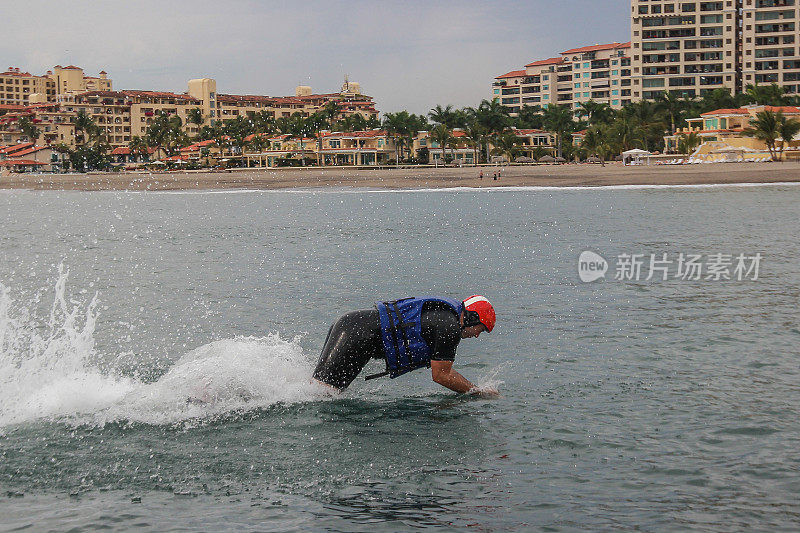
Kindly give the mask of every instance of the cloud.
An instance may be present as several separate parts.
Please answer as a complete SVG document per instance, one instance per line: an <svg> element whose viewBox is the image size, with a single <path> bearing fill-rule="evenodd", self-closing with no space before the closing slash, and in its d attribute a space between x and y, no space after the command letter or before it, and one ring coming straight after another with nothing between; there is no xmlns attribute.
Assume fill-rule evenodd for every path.
<svg viewBox="0 0 800 533"><path fill-rule="evenodd" d="M90 75L105 69L117 87L185 91L188 78L216 77L220 92L279 95L292 94L297 84L309 84L318 92L337 91L345 76L362 84L362 90L375 97L379 110L425 112L436 104L475 105L488 96L494 76L573 46L629 39L628 0L583 0L503 2L479 1L340 1L291 3L245 0L233 0L223 3L200 0L86 1L59 2L28 0L25 9L4 14L5 56L9 64L40 74L57 64L83 66Z"/></svg>

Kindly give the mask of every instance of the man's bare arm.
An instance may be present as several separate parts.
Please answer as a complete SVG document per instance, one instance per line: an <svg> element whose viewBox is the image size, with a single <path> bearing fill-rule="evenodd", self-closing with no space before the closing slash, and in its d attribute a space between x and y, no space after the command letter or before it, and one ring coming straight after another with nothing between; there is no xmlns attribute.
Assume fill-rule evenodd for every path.
<svg viewBox="0 0 800 533"><path fill-rule="evenodd" d="M431 361L431 371L433 381L453 391L461 393L467 393L476 388L473 384L452 368L453 361Z"/></svg>

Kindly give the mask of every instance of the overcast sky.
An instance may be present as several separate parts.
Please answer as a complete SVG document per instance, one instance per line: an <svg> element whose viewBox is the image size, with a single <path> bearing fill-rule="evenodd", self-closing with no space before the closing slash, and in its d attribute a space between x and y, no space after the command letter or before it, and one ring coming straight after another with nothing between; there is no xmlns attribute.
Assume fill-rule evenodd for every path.
<svg viewBox="0 0 800 533"><path fill-rule="evenodd" d="M101 0L28 0L13 7L0 3L4 40L0 68L15 66L39 75L57 64L82 66L90 76L106 69L116 89L146 89L185 92L187 80L200 77L215 77L219 93L291 95L298 84L311 85L315 92L338 92L345 74L361 84L362 92L375 98L379 111L426 112L437 104L472 105L489 96L493 78L533 60L551 57L571 47L630 39L629 0L427 1L320 1L284 2L235 0L219 1L191 0Z"/></svg>

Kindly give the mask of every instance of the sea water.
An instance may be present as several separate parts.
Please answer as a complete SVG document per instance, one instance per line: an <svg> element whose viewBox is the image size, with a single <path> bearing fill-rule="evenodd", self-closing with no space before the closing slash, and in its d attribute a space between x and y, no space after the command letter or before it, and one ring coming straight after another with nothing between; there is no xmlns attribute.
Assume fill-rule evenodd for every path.
<svg viewBox="0 0 800 533"><path fill-rule="evenodd" d="M418 527L479 530L686 529L797 529L800 525L800 325L799 186L405 191L322 190L186 193L0 192L0 530L297 530L395 531ZM487 295L499 313L495 331L461 343L454 367L477 384L498 386L503 396L489 400L456 395L436 385L424 369L394 380L355 381L346 394L333 396L308 381L329 326L341 313L371 306L375 300L429 294L463 298L476 293ZM681 279L676 267L679 254L761 256L758 273L730 279ZM578 277L578 256L588 249L609 261L605 277L586 284ZM639 254L643 261L640 276L616 275L622 257ZM667 277L647 277L650 258L675 260ZM364 373L382 370L375 360Z"/></svg>

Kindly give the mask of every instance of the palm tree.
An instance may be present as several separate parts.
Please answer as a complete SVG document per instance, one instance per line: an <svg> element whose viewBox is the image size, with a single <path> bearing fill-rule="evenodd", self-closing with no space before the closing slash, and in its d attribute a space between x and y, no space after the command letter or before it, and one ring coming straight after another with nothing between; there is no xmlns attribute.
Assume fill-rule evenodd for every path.
<svg viewBox="0 0 800 533"><path fill-rule="evenodd" d="M478 158L479 151L485 141L487 133L484 127L476 121L471 120L464 129L465 139L468 145L473 148L474 162L473 160L474 166L477 166L479 157Z"/></svg>
<svg viewBox="0 0 800 533"><path fill-rule="evenodd" d="M263 133L271 133L275 131L275 123L274 112L263 110L255 114L253 121L253 126L254 132Z"/></svg>
<svg viewBox="0 0 800 533"><path fill-rule="evenodd" d="M509 162L512 162L519 151L519 146L521 143L521 139L515 134L511 132L505 132L495 138L494 143L496 152L507 156Z"/></svg>
<svg viewBox="0 0 800 533"><path fill-rule="evenodd" d="M787 119L781 112L778 127L778 131L780 138L780 153L782 159L785 145L792 142L797 134L800 133L800 122L791 119Z"/></svg>
<svg viewBox="0 0 800 533"><path fill-rule="evenodd" d="M701 139L697 132L692 132L688 134L681 134L679 138L678 147L678 151L683 154L688 154L694 151L695 148L700 145Z"/></svg>
<svg viewBox="0 0 800 533"><path fill-rule="evenodd" d="M317 141L317 165L321 165L322 149L322 136L321 131L325 128L328 123L328 120L323 111L313 113L313 114L306 119L308 124L309 130L313 132Z"/></svg>
<svg viewBox="0 0 800 533"><path fill-rule="evenodd" d="M456 117L452 105L448 105L444 108L440 105L438 105L428 113L429 118L436 124L444 125L451 129L455 127Z"/></svg>
<svg viewBox="0 0 800 533"><path fill-rule="evenodd" d="M580 106L577 111L577 116L585 116L589 125L592 125L602 123L607 123L610 119L612 115L612 109L609 104L590 100L580 104Z"/></svg>
<svg viewBox="0 0 800 533"><path fill-rule="evenodd" d="M660 94L656 102L655 110L663 112L669 119L670 129L670 134L674 135L676 131L676 123L681 119L681 115L685 108L685 100L674 93L670 92Z"/></svg>
<svg viewBox="0 0 800 533"><path fill-rule="evenodd" d="M586 132L580 147L586 149L591 155L593 155L600 157L602 166L605 166L605 155L610 151L609 144L607 140L608 131L599 126L591 126Z"/></svg>
<svg viewBox="0 0 800 533"><path fill-rule="evenodd" d="M699 109L694 110L693 116L697 116L703 113L721 109L738 108L739 106L735 99L731 94L730 89L726 88L718 88L703 95L703 96L699 102Z"/></svg>
<svg viewBox="0 0 800 533"><path fill-rule="evenodd" d="M747 85L745 92L751 103L762 105L781 106L785 104L784 89L773 82L771 85Z"/></svg>
<svg viewBox="0 0 800 533"><path fill-rule="evenodd" d="M516 127L520 129L541 129L543 126L542 108L538 105L530 106L526 105L522 106L517 116L514 120Z"/></svg>
<svg viewBox="0 0 800 533"><path fill-rule="evenodd" d="M490 100L483 99L475 111L475 119L477 123L483 127L486 132L486 159L489 160L489 144L488 139L505 131L511 124L508 108L499 103L497 100Z"/></svg>
<svg viewBox="0 0 800 533"><path fill-rule="evenodd" d="M99 128L95 124L91 116L87 114L84 110L79 110L76 115L74 120L75 136L76 145L81 145L100 136ZM79 137L79 131L81 134Z"/></svg>
<svg viewBox="0 0 800 533"><path fill-rule="evenodd" d="M131 155L133 155L144 158L148 155L148 151L149 147L145 139L137 135L132 137L129 143L129 147Z"/></svg>
<svg viewBox="0 0 800 533"><path fill-rule="evenodd" d="M446 124L440 123L433 128L430 133L431 139L440 145L442 152L442 161L445 162L446 154L446 147L452 142L453 138L451 130L447 126Z"/></svg>
<svg viewBox="0 0 800 533"><path fill-rule="evenodd" d="M194 124L198 126L202 126L204 122L204 117L200 108L192 108L187 111L187 121Z"/></svg>
<svg viewBox="0 0 800 533"><path fill-rule="evenodd" d="M39 130L32 120L30 116L24 115L19 117L18 122L19 129L26 135L30 142L36 143L39 136Z"/></svg>
<svg viewBox="0 0 800 533"><path fill-rule="evenodd" d="M335 123L340 114L340 106L338 102L332 100L328 101L320 112L326 120L326 124L329 129L333 129Z"/></svg>
<svg viewBox="0 0 800 533"><path fill-rule="evenodd" d="M387 134L393 141L396 155L395 162L399 167L400 159L400 149L404 132L404 125L403 120L399 113L384 113L383 127Z"/></svg>
<svg viewBox="0 0 800 533"><path fill-rule="evenodd" d="M310 133L312 125L300 112L295 112L291 117L290 135L300 141L301 162L301 166L305 166L305 158L304 141L306 137Z"/></svg>
<svg viewBox="0 0 800 533"><path fill-rule="evenodd" d="M574 127L573 114L571 110L566 106L556 105L549 105L544 112L544 125L546 129L556 134L557 150L558 156L562 158L562 142L564 134L572 131Z"/></svg>
<svg viewBox="0 0 800 533"><path fill-rule="evenodd" d="M775 144L780 135L780 122L786 119L781 112L776 113L767 110L757 113L756 118L751 118L749 122L749 127L744 129L742 133L746 136L753 137L764 142L770 153L772 159L775 160L776 156Z"/></svg>

